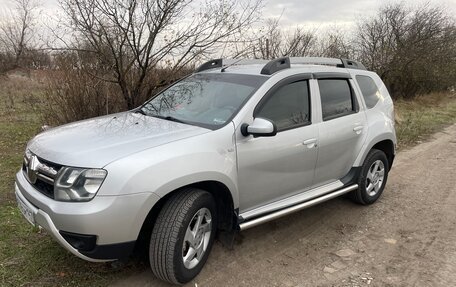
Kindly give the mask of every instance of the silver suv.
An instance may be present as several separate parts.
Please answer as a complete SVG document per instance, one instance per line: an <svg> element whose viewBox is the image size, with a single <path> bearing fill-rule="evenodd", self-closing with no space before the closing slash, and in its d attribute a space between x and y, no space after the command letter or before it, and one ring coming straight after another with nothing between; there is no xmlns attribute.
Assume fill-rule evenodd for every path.
<svg viewBox="0 0 456 287"><path fill-rule="evenodd" d="M376 201L383 191L395 154L396 142L393 103L385 86L377 74L366 70L362 64L351 60L327 58L281 58L272 61L250 60L226 62L220 59L210 61L202 65L191 75L177 82L135 110L86 120L51 129L38 135L27 144L22 168L16 175L15 191L19 207L27 220L45 229L66 249L80 258L91 261L109 261L126 258L145 242L151 267L157 277L170 282L180 284L190 281L199 273L207 259L216 235L222 242L229 243L237 231L246 229L347 193L358 203L367 205Z"/></svg>

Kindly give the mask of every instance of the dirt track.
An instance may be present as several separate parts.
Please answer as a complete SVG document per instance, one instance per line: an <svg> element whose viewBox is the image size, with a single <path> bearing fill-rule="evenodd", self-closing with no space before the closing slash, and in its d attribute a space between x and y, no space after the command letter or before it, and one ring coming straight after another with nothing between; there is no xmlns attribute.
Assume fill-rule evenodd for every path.
<svg viewBox="0 0 456 287"><path fill-rule="evenodd" d="M240 286L456 286L456 124L435 135L432 140L398 154L384 194L376 204L366 207L356 205L345 199L340 198L241 233L241 240L232 251L223 248L220 243L216 243L203 271L189 286ZM147 269L142 272L117 282L112 286L168 286L161 282Z"/></svg>

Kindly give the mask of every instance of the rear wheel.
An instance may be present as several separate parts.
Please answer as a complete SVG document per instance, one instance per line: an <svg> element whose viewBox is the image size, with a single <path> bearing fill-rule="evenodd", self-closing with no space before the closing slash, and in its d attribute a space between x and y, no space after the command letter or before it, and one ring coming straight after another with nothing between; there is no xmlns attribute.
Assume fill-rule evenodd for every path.
<svg viewBox="0 0 456 287"><path fill-rule="evenodd" d="M205 191L193 188L187 188L174 195L166 202L158 216L151 235L149 254L151 269L158 278L176 284L182 284L188 282L198 275L205 263L210 252L215 237L217 221L216 214L216 204L211 194Z"/></svg>
<svg viewBox="0 0 456 287"><path fill-rule="evenodd" d="M387 158L384 152L376 149L372 149L367 156L362 167L358 180L358 189L352 192L352 197L355 202L365 205L374 203L381 195L384 189L387 180L389 167Z"/></svg>

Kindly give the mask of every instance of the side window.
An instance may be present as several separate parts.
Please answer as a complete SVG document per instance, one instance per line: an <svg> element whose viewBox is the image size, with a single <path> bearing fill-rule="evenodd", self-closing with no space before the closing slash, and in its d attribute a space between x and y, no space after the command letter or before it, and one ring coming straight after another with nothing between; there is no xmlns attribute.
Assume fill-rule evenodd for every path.
<svg viewBox="0 0 456 287"><path fill-rule="evenodd" d="M380 99L381 95L378 88L373 79L368 76L357 75L356 78L358 84L360 88L367 107L369 109L374 107Z"/></svg>
<svg viewBox="0 0 456 287"><path fill-rule="evenodd" d="M324 121L328 120L353 113L357 111L357 105L354 99L349 83L347 79L318 79L322 108L322 113Z"/></svg>
<svg viewBox="0 0 456 287"><path fill-rule="evenodd" d="M299 81L284 85L274 92L260 108L259 112L255 116L272 120L276 124L278 131L304 125L310 123L310 106L308 80Z"/></svg>

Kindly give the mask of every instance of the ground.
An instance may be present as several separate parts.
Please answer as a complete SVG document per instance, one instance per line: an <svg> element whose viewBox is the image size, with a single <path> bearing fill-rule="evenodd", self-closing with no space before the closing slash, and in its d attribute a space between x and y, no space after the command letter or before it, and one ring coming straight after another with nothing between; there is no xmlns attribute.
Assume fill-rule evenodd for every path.
<svg viewBox="0 0 456 287"><path fill-rule="evenodd" d="M454 94L443 93L423 96L411 101L396 100L395 107L398 115L396 128L401 148L385 193L379 202L369 207L357 206L344 199L337 199L313 208L247 231L241 234L240 240L232 251L223 248L217 243L202 274L195 281L201 286L230 285L332 285L337 286L362 284L381 285L400 285L417 281L416 285L456 285L455 276L455 213L451 213L456 206L452 175L455 164L456 135L454 126L442 133L433 136L434 140L427 142L429 135L456 121L456 98ZM22 216L16 206L13 190L15 174L20 168L26 142L40 131L40 127L46 123L40 115L40 111L50 105L45 100L46 76L13 75L8 77L0 75L0 286L102 286L113 285L162 286L148 270L147 263L132 260L121 268L114 268L108 264L96 264L83 261L64 250L47 234L31 227ZM407 148L421 142L426 142L412 149Z"/></svg>
<svg viewBox="0 0 456 287"><path fill-rule="evenodd" d="M456 165L456 124L434 135L432 140L398 154L384 193L378 202L370 206L356 205L347 199L339 198L246 231L240 234L240 240L231 251L216 243L202 273L187 286L398 286L456 286L456 188L454 184ZM124 286L169 286L155 278L151 271L145 270L114 283L111 287Z"/></svg>

